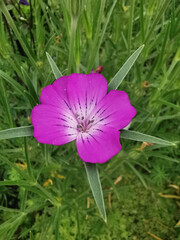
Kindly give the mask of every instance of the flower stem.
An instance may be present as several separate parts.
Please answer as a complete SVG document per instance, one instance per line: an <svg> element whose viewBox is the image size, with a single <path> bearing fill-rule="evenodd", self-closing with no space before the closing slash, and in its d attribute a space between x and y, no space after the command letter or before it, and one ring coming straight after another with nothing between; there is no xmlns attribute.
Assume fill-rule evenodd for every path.
<svg viewBox="0 0 180 240"><path fill-rule="evenodd" d="M28 154L27 139L28 138L24 137L24 142L25 156L27 167L28 173L31 178L34 179L33 173L32 170L31 165Z"/></svg>
<svg viewBox="0 0 180 240"><path fill-rule="evenodd" d="M73 18L72 16L71 22L71 26L70 41L69 55L68 66L68 74L71 74L73 68L74 54L75 40L77 25L77 18Z"/></svg>

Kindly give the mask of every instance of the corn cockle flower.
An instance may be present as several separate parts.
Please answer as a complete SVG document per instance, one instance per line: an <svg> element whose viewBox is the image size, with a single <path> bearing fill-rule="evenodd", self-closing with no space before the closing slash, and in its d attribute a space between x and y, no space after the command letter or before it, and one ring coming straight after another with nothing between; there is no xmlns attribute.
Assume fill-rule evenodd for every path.
<svg viewBox="0 0 180 240"><path fill-rule="evenodd" d="M124 91L112 90L107 93L107 83L104 77L98 73L84 74L78 74L74 73L68 76L64 76L58 79L51 85L46 86L42 91L40 98L41 104L34 107L31 114L31 120L34 127L34 136L40 143L56 145L63 145L76 139L77 150L80 157L83 161L93 163L104 163L119 152L121 149L121 145L119 139L120 134L119 130L127 126L136 114L135 108L131 106L128 96Z"/></svg>

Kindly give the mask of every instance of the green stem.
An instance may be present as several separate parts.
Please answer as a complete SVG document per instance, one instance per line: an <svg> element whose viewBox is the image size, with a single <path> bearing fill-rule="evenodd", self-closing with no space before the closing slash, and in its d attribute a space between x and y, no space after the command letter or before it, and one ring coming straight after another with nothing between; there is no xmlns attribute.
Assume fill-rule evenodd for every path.
<svg viewBox="0 0 180 240"><path fill-rule="evenodd" d="M24 190L23 194L23 198L21 204L21 211L24 212L25 211L27 196L27 192L29 192L25 189L22 190Z"/></svg>
<svg viewBox="0 0 180 240"><path fill-rule="evenodd" d="M55 220L55 240L59 240L60 238L59 239L59 234L60 220L60 206L58 206L56 211Z"/></svg>
<svg viewBox="0 0 180 240"><path fill-rule="evenodd" d="M106 0L102 0L100 6L97 22L96 27L95 35L93 40L92 43L90 50L89 60L88 62L87 73L89 73L92 69L94 64L94 60L96 57L98 53L100 45L101 44L99 35L100 31L100 29L101 25L104 12L105 4ZM102 36L101 39L102 41Z"/></svg>
<svg viewBox="0 0 180 240"><path fill-rule="evenodd" d="M54 196L52 196L52 194L48 192L45 188L44 188L39 184L37 182L35 186L47 197L47 198L53 205L58 206L59 206L60 203L58 202Z"/></svg>
<svg viewBox="0 0 180 240"><path fill-rule="evenodd" d="M70 42L69 54L68 67L68 74L71 74L72 73L74 58L74 54L75 40L76 34L77 24L77 20L79 19L75 18L72 18L71 21L71 27Z"/></svg>
<svg viewBox="0 0 180 240"><path fill-rule="evenodd" d="M43 145L44 149L44 155L45 161L45 165L48 166L49 158L49 146L46 144Z"/></svg>
<svg viewBox="0 0 180 240"><path fill-rule="evenodd" d="M158 13L154 19L153 24L152 22L151 28L148 33L145 39L145 42L144 43L146 44L150 38L152 33L153 33L154 30L157 24L160 20L165 11L168 6L170 2L169 0L165 0L164 3L163 3L161 8ZM147 26L146 28L148 29Z"/></svg>
<svg viewBox="0 0 180 240"><path fill-rule="evenodd" d="M161 94L161 92L164 88L168 81L170 77L169 77L171 73L175 67L177 63L177 60L176 62L174 58L166 74L163 78L159 86L155 92L153 96L151 96L151 99L150 104L154 103L152 102L154 101L159 98L159 97Z"/></svg>
<svg viewBox="0 0 180 240"><path fill-rule="evenodd" d="M135 0L131 0L130 16L129 20L128 35L128 55L130 54L131 48L132 31L133 25L134 10L135 2Z"/></svg>
<svg viewBox="0 0 180 240"><path fill-rule="evenodd" d="M6 5L5 7L4 1L0 1L0 6L3 13L6 19L16 36L23 48L26 54L34 67L38 67L36 65L36 63L29 50L27 46L26 47L27 43L25 43L14 22L11 16L8 11Z"/></svg>
<svg viewBox="0 0 180 240"><path fill-rule="evenodd" d="M141 35L141 40L143 43L145 38L144 27L144 0L141 0L140 3L140 21Z"/></svg>
<svg viewBox="0 0 180 240"><path fill-rule="evenodd" d="M10 109L7 98L6 89L5 91L3 80L1 80L0 83L0 96L3 106L4 104L4 109L7 113L7 115L9 123L9 127L12 128L13 128L13 121Z"/></svg>
<svg viewBox="0 0 180 240"><path fill-rule="evenodd" d="M27 143L27 139L28 138L24 137L24 141L25 155L27 166L28 173L30 177L34 180L34 177L32 171L31 164L29 160L28 152Z"/></svg>

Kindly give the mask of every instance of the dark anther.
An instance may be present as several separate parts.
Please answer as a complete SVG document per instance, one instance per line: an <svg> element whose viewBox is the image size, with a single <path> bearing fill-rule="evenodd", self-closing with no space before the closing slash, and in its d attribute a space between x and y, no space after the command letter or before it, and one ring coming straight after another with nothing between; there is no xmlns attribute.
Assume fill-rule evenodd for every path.
<svg viewBox="0 0 180 240"><path fill-rule="evenodd" d="M89 124L93 123L95 121L93 120L89 120L88 123Z"/></svg>

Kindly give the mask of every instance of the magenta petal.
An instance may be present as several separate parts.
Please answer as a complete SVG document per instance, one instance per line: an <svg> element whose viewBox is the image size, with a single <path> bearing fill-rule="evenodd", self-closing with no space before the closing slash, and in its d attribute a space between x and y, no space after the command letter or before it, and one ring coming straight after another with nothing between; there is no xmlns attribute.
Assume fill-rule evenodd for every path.
<svg viewBox="0 0 180 240"><path fill-rule="evenodd" d="M45 144L59 145L63 145L76 139L76 134L72 132L68 131L66 131L67 129L60 128L57 126L51 126L47 127L42 126L38 126L38 128L34 128L34 136L37 140L39 142Z"/></svg>
<svg viewBox="0 0 180 240"><path fill-rule="evenodd" d="M73 112L78 119L79 120L86 118L93 109L105 95L107 92L107 83L105 79L102 75L96 73L92 73L87 75L83 74L74 74L76 73L69 75L67 82L67 93L69 102Z"/></svg>
<svg viewBox="0 0 180 240"><path fill-rule="evenodd" d="M77 123L74 117L71 113L72 112L68 112L68 109L63 110L57 107L50 105L45 104L41 104L33 108L31 115L31 120L34 127L34 136L37 140L38 142L46 144L61 145L72 141L76 138L77 132L76 128L77 124Z"/></svg>
<svg viewBox="0 0 180 240"><path fill-rule="evenodd" d="M64 100L69 101L67 100L66 85L67 81L67 77L66 76L58 79L51 85L49 85L43 88L40 97L40 102L43 104L48 104L56 106L61 106L62 103L64 106Z"/></svg>
<svg viewBox="0 0 180 240"><path fill-rule="evenodd" d="M67 92L66 88L67 82L68 77L66 76L64 76L60 78L55 81L54 82L52 85L53 87L61 98L66 98L67 100Z"/></svg>
<svg viewBox="0 0 180 240"><path fill-rule="evenodd" d="M121 150L121 146L119 140L119 131L111 127L103 126L102 125L100 129L93 130L93 132L89 134L87 133L79 133L77 137L77 150L80 157L84 162L97 163L103 163L107 161L115 155Z"/></svg>
<svg viewBox="0 0 180 240"><path fill-rule="evenodd" d="M132 118L136 115L136 111L134 107L131 104L128 96L126 92L122 91L115 90L111 90L102 100L94 109L92 113L91 113L89 117L94 119L94 124L101 125L106 125L119 129L121 129L127 126L130 122Z"/></svg>

